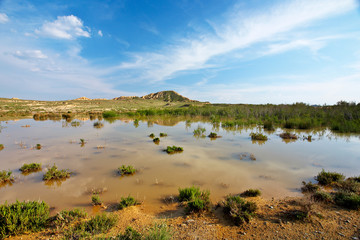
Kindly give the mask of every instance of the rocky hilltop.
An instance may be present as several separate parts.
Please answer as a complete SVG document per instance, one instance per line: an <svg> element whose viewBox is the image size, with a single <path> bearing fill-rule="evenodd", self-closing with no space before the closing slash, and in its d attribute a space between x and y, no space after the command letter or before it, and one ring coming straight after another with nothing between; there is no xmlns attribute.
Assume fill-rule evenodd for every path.
<svg viewBox="0 0 360 240"><path fill-rule="evenodd" d="M170 90L166 91L162 91L154 93L151 93L147 95L141 97L133 96L123 96L112 99L115 100L126 100L139 98L146 99L154 99L161 100L169 102L174 102L178 101L183 102L197 102L197 101L187 98L174 91Z"/></svg>

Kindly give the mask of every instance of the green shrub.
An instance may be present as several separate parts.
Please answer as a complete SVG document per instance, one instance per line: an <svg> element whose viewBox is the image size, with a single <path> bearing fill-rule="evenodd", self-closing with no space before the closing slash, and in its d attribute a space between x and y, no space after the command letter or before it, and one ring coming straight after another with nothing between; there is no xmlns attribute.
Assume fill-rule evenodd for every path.
<svg viewBox="0 0 360 240"><path fill-rule="evenodd" d="M267 136L260 133L250 133L250 136L252 140L259 140L264 141L268 140L268 137Z"/></svg>
<svg viewBox="0 0 360 240"><path fill-rule="evenodd" d="M42 230L44 228L49 217L49 207L46 203L42 202L20 202L16 201L16 203L9 205L6 203L0 206L0 240L11 235L17 235L28 232L34 232Z"/></svg>
<svg viewBox="0 0 360 240"><path fill-rule="evenodd" d="M263 125L264 129L265 129L269 131L273 131L274 129L273 123L270 121L265 121Z"/></svg>
<svg viewBox="0 0 360 240"><path fill-rule="evenodd" d="M154 132L153 134L152 132L149 136L150 138L154 138L155 136Z"/></svg>
<svg viewBox="0 0 360 240"><path fill-rule="evenodd" d="M153 141L154 143L158 144L160 141L160 139L158 138L154 138Z"/></svg>
<svg viewBox="0 0 360 240"><path fill-rule="evenodd" d="M114 118L118 116L117 112L113 111L107 111L103 112L103 117L106 118Z"/></svg>
<svg viewBox="0 0 360 240"><path fill-rule="evenodd" d="M316 191L311 197L314 201L321 202L325 202L327 203L332 202L332 197L329 193L322 191Z"/></svg>
<svg viewBox="0 0 360 240"><path fill-rule="evenodd" d="M19 170L23 173L27 173L40 171L41 169L41 164L37 163L32 163L30 164L24 164Z"/></svg>
<svg viewBox="0 0 360 240"><path fill-rule="evenodd" d="M49 169L48 170L43 177L43 180L47 181L52 180L56 180L69 178L71 174L72 173L68 170L58 170L57 166L54 163L53 167L52 167Z"/></svg>
<svg viewBox="0 0 360 240"><path fill-rule="evenodd" d="M0 144L0 151L4 149L4 145L2 144Z"/></svg>
<svg viewBox="0 0 360 240"><path fill-rule="evenodd" d="M348 178L348 180L352 180L356 182L360 183L360 176L356 177L352 177Z"/></svg>
<svg viewBox="0 0 360 240"><path fill-rule="evenodd" d="M100 198L98 194L94 194L91 199L92 199L92 204L95 205L102 205L102 200L101 202Z"/></svg>
<svg viewBox="0 0 360 240"><path fill-rule="evenodd" d="M313 193L317 192L320 188L319 186L310 182L306 183L305 181L302 182L303 186L304 187L301 187L302 194L303 193Z"/></svg>
<svg viewBox="0 0 360 240"><path fill-rule="evenodd" d="M167 146L167 149L163 150L165 151L169 154L180 152L184 151L183 150L183 148L181 147L174 146L170 147L172 146Z"/></svg>
<svg viewBox="0 0 360 240"><path fill-rule="evenodd" d="M241 192L241 196L248 197L256 197L261 195L261 191L258 189L249 189L247 190L242 193Z"/></svg>
<svg viewBox="0 0 360 240"><path fill-rule="evenodd" d="M185 209L187 213L196 212L201 212L209 210L210 206L210 200L209 195L210 197L210 192L208 191L200 191L200 189L194 186L193 186L189 188L179 189L179 197L178 197L180 202L187 202L187 205Z"/></svg>
<svg viewBox="0 0 360 240"><path fill-rule="evenodd" d="M199 125L198 128L193 131L193 135L196 136L201 136L205 133L206 129L205 128L201 128Z"/></svg>
<svg viewBox="0 0 360 240"><path fill-rule="evenodd" d="M333 183L340 182L344 180L345 178L346 177L342 174L334 172L325 172L324 169L314 178L319 182L320 185L325 185L323 186L329 185Z"/></svg>
<svg viewBox="0 0 360 240"><path fill-rule="evenodd" d="M123 165L117 169L119 170L118 171L120 175L131 175L135 173L136 171L136 170L133 166L129 165L127 166Z"/></svg>
<svg viewBox="0 0 360 240"><path fill-rule="evenodd" d="M140 233L131 227L127 227L124 233L122 234L117 235L116 237L110 238L103 238L103 240L136 240L141 240L142 238L142 237L141 233Z"/></svg>
<svg viewBox="0 0 360 240"><path fill-rule="evenodd" d="M212 132L207 136L210 138L218 138L218 137L217 133Z"/></svg>
<svg viewBox="0 0 360 240"><path fill-rule="evenodd" d="M160 133L159 135L160 137L164 137L168 136L167 133Z"/></svg>
<svg viewBox="0 0 360 240"><path fill-rule="evenodd" d="M145 240L168 240L172 239L172 234L171 230L165 223L157 224L155 223L148 231L146 235L144 237Z"/></svg>
<svg viewBox="0 0 360 240"><path fill-rule="evenodd" d="M118 208L121 209L123 209L127 207L132 206L139 205L140 203L133 197L129 195L129 196L125 198L123 196L121 199L120 203L118 204Z"/></svg>
<svg viewBox="0 0 360 240"><path fill-rule="evenodd" d="M337 205L350 209L356 209L354 210L360 209L360 195L355 193L345 192L341 192L343 191L335 193L335 195L334 200Z"/></svg>
<svg viewBox="0 0 360 240"><path fill-rule="evenodd" d="M42 148L41 144L36 144L36 149L39 150Z"/></svg>
<svg viewBox="0 0 360 240"><path fill-rule="evenodd" d="M102 215L97 215L93 217L89 220L84 222L81 222L72 227L66 231L64 235L65 239L79 239L88 238L92 235L109 232L108 231L113 227L114 227L117 221L117 217L114 215L100 214Z"/></svg>
<svg viewBox="0 0 360 240"><path fill-rule="evenodd" d="M239 196L233 196L229 195L222 204L224 213L233 220L235 224L239 225L244 223L246 222L248 223L255 214L257 207L256 203L248 201L247 201Z"/></svg>
<svg viewBox="0 0 360 240"><path fill-rule="evenodd" d="M57 213L55 217L54 218L54 223L56 227L62 228L71 223L78 220L83 219L87 217L87 213L82 209L78 209L76 208L72 210L62 210L61 212Z"/></svg>
<svg viewBox="0 0 360 240"><path fill-rule="evenodd" d="M336 182L338 183L333 183L332 186L338 190L341 191L349 192L360 193L360 182L358 182L352 178L349 178L344 181Z"/></svg>
<svg viewBox="0 0 360 240"><path fill-rule="evenodd" d="M12 175L12 171L9 171L4 170L0 171L0 183L7 183L12 182L14 181L14 177Z"/></svg>

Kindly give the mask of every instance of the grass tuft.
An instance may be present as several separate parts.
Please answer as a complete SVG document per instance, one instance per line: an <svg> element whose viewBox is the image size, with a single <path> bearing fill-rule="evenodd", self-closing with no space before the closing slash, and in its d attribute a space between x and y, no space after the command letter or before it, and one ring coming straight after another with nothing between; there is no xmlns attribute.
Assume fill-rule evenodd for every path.
<svg viewBox="0 0 360 240"><path fill-rule="evenodd" d="M92 200L92 204L95 205L102 205L102 200L101 202L100 198L98 194L94 194L91 199Z"/></svg>
<svg viewBox="0 0 360 240"><path fill-rule="evenodd" d="M334 183L338 183L342 181L344 181L345 177L344 175L339 173L333 172L327 172L323 169L315 178L315 180L317 180L320 185L326 186L330 185Z"/></svg>
<svg viewBox="0 0 360 240"><path fill-rule="evenodd" d="M122 165L122 166L118 168L118 171L121 176L126 175L131 175L135 173L136 171L136 170L133 166L129 165L128 166Z"/></svg>
<svg viewBox="0 0 360 240"><path fill-rule="evenodd" d="M23 173L27 173L36 172L41 170L41 164L37 163L32 163L30 164L24 164L19 170Z"/></svg>
<svg viewBox="0 0 360 240"><path fill-rule="evenodd" d="M72 210L62 210L61 212L57 213L55 217L54 218L54 223L56 227L61 228L62 228L71 223L87 217L87 213L82 209L78 209L76 208Z"/></svg>
<svg viewBox="0 0 360 240"><path fill-rule="evenodd" d="M306 183L305 181L302 182L303 186L301 188L302 193L314 193L318 191L319 189L320 191L320 187L317 185L310 182Z"/></svg>
<svg viewBox="0 0 360 240"><path fill-rule="evenodd" d="M198 212L208 211L210 208L210 200L209 195L210 197L210 192L208 191L201 191L198 187L192 186L192 187L181 189L179 189L179 197L178 197L180 202L187 202L187 205L185 209L187 213Z"/></svg>
<svg viewBox="0 0 360 240"><path fill-rule="evenodd" d="M248 201L247 201L239 196L235 195L236 196L229 195L222 204L224 213L233 220L236 225L240 225L244 223L248 223L255 214L257 207L256 203Z"/></svg>
<svg viewBox="0 0 360 240"><path fill-rule="evenodd" d="M51 180L54 180L65 179L70 177L71 173L69 170L58 170L58 168L54 163L53 167L52 167L49 169L48 170L43 177L43 180L47 181Z"/></svg>
<svg viewBox="0 0 360 240"><path fill-rule="evenodd" d="M260 133L250 133L250 136L252 140L254 140L267 141L268 139L268 137L267 136Z"/></svg>
<svg viewBox="0 0 360 240"><path fill-rule="evenodd" d="M181 152L183 151L183 148L181 147L174 146L170 147L172 146L167 146L167 149L163 150L169 154Z"/></svg>
<svg viewBox="0 0 360 240"><path fill-rule="evenodd" d="M1 171L0 172L0 183L9 183L14 181L14 177L12 175L12 171L9 171L3 170Z"/></svg>
<svg viewBox="0 0 360 240"><path fill-rule="evenodd" d="M256 197L261 195L261 191L258 189L249 189L247 190L242 193L241 192L241 196L246 197Z"/></svg>
<svg viewBox="0 0 360 240"><path fill-rule="evenodd" d="M160 133L159 136L162 137L167 137L168 136L167 133Z"/></svg>
<svg viewBox="0 0 360 240"><path fill-rule="evenodd" d="M139 202L133 197L129 195L130 196L123 198L125 197L122 197L120 203L119 202L118 207L119 209L123 209L127 207L132 206L138 205L141 203Z"/></svg>

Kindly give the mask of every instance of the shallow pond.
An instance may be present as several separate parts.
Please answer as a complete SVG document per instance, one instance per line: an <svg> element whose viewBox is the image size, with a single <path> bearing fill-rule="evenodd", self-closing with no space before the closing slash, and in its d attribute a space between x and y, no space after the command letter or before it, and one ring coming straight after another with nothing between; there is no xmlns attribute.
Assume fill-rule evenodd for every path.
<svg viewBox="0 0 360 240"><path fill-rule="evenodd" d="M300 190L301 182L311 180L322 169L344 173L347 177L359 175L360 165L360 140L358 135L336 135L326 130L318 131L296 132L301 137L296 141L284 141L278 135L284 130L278 129L273 132L266 132L257 127L232 130L214 127L212 124L204 122L188 122L182 121L165 126L152 122L141 121L137 124L130 120L117 120L111 123L102 120L103 128L94 128L94 121L86 120L72 125L63 120L59 121L35 121L31 119L1 122L0 144L6 146L0 153L0 170L11 170L16 179L14 183L0 186L0 203L28 200L43 200L57 209L80 207L91 208L91 189L106 189L100 196L105 204L117 203L121 197L131 195L151 206L160 206L162 197L170 194L176 195L179 187L186 187L196 185L211 191L212 202L220 201L228 193L239 193L250 188L259 188L265 198L301 195ZM72 176L64 181L48 183L41 180L47 168L55 164L61 169L68 169L73 172ZM34 162L44 165L41 172L22 175L19 169L23 164ZM119 177L116 169L122 165L132 165L139 170L135 175ZM217 133L221 138L214 139L193 136L193 131L199 126L204 127L207 135L212 131ZM264 132L270 140L264 142L252 141L248 135L252 132ZM184 152L170 155L163 151L168 146L183 146ZM158 137L160 132L168 133L168 137L161 137L158 145L154 144L148 134L153 133ZM303 140L303 136L312 135L312 141ZM36 144L42 144L41 150L36 149ZM86 143L82 146L79 139L84 139Z"/></svg>

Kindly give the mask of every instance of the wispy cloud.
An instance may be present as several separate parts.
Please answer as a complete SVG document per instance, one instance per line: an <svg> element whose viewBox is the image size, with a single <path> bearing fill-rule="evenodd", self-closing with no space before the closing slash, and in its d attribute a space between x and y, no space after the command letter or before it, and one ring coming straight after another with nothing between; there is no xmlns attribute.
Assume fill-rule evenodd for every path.
<svg viewBox="0 0 360 240"><path fill-rule="evenodd" d="M343 13L357 7L356 1L352 0L316 0L312 1L300 0L296 0L272 7L251 15L246 15L239 9L230 13L227 19L224 23L212 24L215 33L203 33L193 37L184 39L177 43L166 47L161 50L156 52L138 53L133 55L135 60L131 62L125 62L117 67L124 70L135 69L133 78L147 80L154 82L166 80L173 77L182 72L217 67L213 64L215 57L223 57L227 54L236 52L242 49L246 49L259 42L268 42L272 44L266 54L272 54L302 46L308 47L314 50L321 48L324 42L318 41L300 40L279 44L275 44L271 41L279 34L283 34L297 28L301 27L314 21L320 19L330 16Z"/></svg>
<svg viewBox="0 0 360 240"><path fill-rule="evenodd" d="M0 23L5 23L9 21L9 19L7 15L8 14L2 13L0 13Z"/></svg>
<svg viewBox="0 0 360 240"><path fill-rule="evenodd" d="M38 59L45 59L48 57L44 54L43 54L41 50L28 50L22 51L18 50L13 53L14 56L23 59L27 59L31 58Z"/></svg>
<svg viewBox="0 0 360 240"><path fill-rule="evenodd" d="M99 36L102 37L103 37L103 34L101 30L99 30L98 33Z"/></svg>
<svg viewBox="0 0 360 240"><path fill-rule="evenodd" d="M35 30L35 33L39 35L48 37L52 38L67 39L75 39L79 37L90 37L90 34L89 29L84 26L82 20L77 17L73 15L68 15L70 16L58 16L56 20L52 22L45 22L40 29Z"/></svg>

